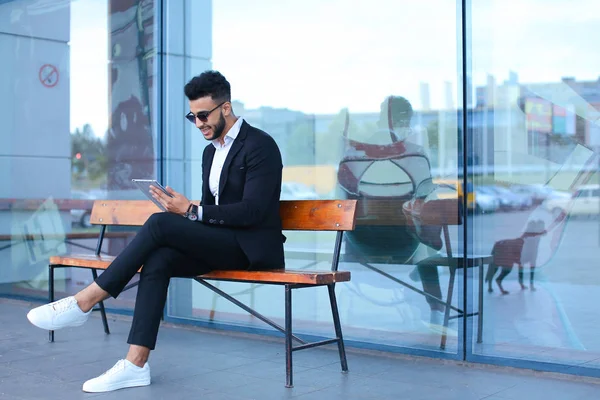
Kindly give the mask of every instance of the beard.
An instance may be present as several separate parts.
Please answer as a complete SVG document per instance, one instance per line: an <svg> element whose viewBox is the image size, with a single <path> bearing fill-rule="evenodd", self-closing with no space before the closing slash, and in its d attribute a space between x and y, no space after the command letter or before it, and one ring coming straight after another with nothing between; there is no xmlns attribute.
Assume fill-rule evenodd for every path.
<svg viewBox="0 0 600 400"><path fill-rule="evenodd" d="M211 127L212 131L212 135L206 139L210 141L220 138L222 135L225 127L226 121L221 111L219 120L217 124L212 126Z"/></svg>

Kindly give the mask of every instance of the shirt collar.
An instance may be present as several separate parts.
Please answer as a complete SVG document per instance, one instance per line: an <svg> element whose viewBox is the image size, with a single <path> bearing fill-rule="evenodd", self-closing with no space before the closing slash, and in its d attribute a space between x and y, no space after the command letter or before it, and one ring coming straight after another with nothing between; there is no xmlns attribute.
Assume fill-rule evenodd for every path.
<svg viewBox="0 0 600 400"><path fill-rule="evenodd" d="M243 117L238 117L237 121L234 124L225 135L224 140L225 144L226 144L235 140L239 134L243 121ZM212 141L212 143L217 149L221 147L217 139L216 139Z"/></svg>

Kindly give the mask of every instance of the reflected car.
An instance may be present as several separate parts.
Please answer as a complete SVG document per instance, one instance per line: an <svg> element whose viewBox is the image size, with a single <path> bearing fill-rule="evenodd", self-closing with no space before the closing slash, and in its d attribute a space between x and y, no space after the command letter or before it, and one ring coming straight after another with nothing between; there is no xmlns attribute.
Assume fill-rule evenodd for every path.
<svg viewBox="0 0 600 400"><path fill-rule="evenodd" d="M529 208L533 205L533 201L531 197L514 193L510 190L504 187L495 185L489 185L487 186L480 186L479 188L486 193L491 195L495 195L498 199L500 203L500 208L506 210L521 210Z"/></svg>
<svg viewBox="0 0 600 400"><path fill-rule="evenodd" d="M463 181L461 180L441 178L434 178L433 183L437 185L447 185L452 188L456 190L456 196L449 196L454 197L458 196L462 202L463 192ZM476 209L476 191L474 191L474 187L473 182L467 181L467 206L468 210L472 210Z"/></svg>
<svg viewBox="0 0 600 400"><path fill-rule="evenodd" d="M564 192L554 192L552 197L545 201L545 208L555 214L562 212L568 213L570 215L591 215L600 214L600 185L582 185L571 195Z"/></svg>
<svg viewBox="0 0 600 400"><path fill-rule="evenodd" d="M514 193L530 197L534 205L539 205L545 200L552 195L553 189L541 184L528 185L522 184L516 185L511 185L510 190Z"/></svg>
<svg viewBox="0 0 600 400"><path fill-rule="evenodd" d="M317 193L312 189L308 186L302 183L296 182L283 182L282 185L280 199L283 200L315 200L319 197Z"/></svg>
<svg viewBox="0 0 600 400"><path fill-rule="evenodd" d="M475 213L492 213L496 211L500 208L500 200L495 196L487 193L478 189L476 185L475 192Z"/></svg>
<svg viewBox="0 0 600 400"><path fill-rule="evenodd" d="M91 208L87 209L71 209L71 218L72 224L77 224L83 227L88 228L92 226L90 222ZM107 199L105 191L97 190L83 191L79 190L71 190L71 198L75 200L86 200Z"/></svg>

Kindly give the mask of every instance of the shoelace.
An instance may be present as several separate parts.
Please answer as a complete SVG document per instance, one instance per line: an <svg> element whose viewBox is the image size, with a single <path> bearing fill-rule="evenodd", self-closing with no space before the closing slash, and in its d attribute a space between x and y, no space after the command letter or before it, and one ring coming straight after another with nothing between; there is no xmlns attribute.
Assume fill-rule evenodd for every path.
<svg viewBox="0 0 600 400"><path fill-rule="evenodd" d="M71 298L64 298L54 303L52 307L57 313L58 314L60 314L66 311L72 307L72 302Z"/></svg>
<svg viewBox="0 0 600 400"><path fill-rule="evenodd" d="M101 375L104 376L109 376L121 371L125 369L125 360L119 360L113 367Z"/></svg>

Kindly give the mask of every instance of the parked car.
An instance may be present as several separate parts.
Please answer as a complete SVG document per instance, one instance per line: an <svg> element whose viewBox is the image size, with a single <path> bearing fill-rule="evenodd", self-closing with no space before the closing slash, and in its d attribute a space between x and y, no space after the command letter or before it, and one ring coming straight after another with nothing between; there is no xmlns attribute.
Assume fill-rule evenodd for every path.
<svg viewBox="0 0 600 400"><path fill-rule="evenodd" d="M545 208L555 214L562 212L566 212L572 215L591 215L600 214L600 185L594 184L581 186L571 195L565 193L555 192L553 197L546 200L545 204Z"/></svg>
<svg viewBox="0 0 600 400"><path fill-rule="evenodd" d="M553 189L547 186L539 184L527 185L521 184L516 185L511 185L510 190L514 193L530 197L534 205L539 205L545 200L552 195Z"/></svg>
<svg viewBox="0 0 600 400"><path fill-rule="evenodd" d="M71 209L71 214L72 224L78 224L84 227L91 227L90 221L91 209ZM91 196L87 192L76 190L71 191L71 198L75 200L92 200Z"/></svg>
<svg viewBox="0 0 600 400"><path fill-rule="evenodd" d="M72 224L78 224L83 227L88 228L92 226L90 222L91 211L91 207L86 209L71 209L71 216ZM71 190L71 198L75 200L87 200L106 199L106 193L102 190L92 190L88 191L76 190Z"/></svg>
<svg viewBox="0 0 600 400"><path fill-rule="evenodd" d="M462 202L463 192L463 180L440 178L434 178L433 183L437 185L446 185L452 188L456 191L456 194L449 194L449 196L454 198L458 197ZM476 207L476 196L473 183L467 180L467 206L468 210L474 210Z"/></svg>
<svg viewBox="0 0 600 400"><path fill-rule="evenodd" d="M496 211L500 208L500 201L497 196L487 193L481 190L476 186L474 192L475 190L475 213L492 213Z"/></svg>
<svg viewBox="0 0 600 400"><path fill-rule="evenodd" d="M280 200L314 200L319 198L318 194L312 189L308 186L302 183L296 182L283 182L282 184Z"/></svg>
<svg viewBox="0 0 600 400"><path fill-rule="evenodd" d="M504 187L496 185L489 185L487 186L480 186L479 188L486 193L491 195L495 195L498 199L500 203L500 208L506 210L520 210L529 208L533 205L533 201L531 197L514 193L510 190Z"/></svg>
<svg viewBox="0 0 600 400"><path fill-rule="evenodd" d="M539 204L543 199L543 192L538 192L538 188L531 185L513 184L508 187L508 190L517 195L529 198L531 200L531 204Z"/></svg>

